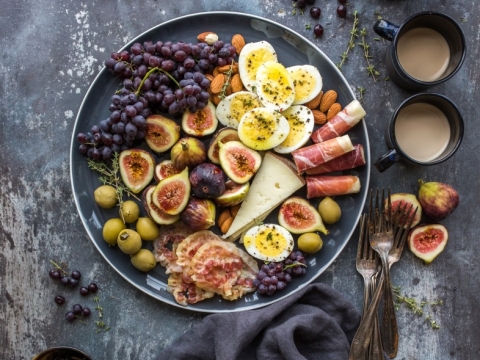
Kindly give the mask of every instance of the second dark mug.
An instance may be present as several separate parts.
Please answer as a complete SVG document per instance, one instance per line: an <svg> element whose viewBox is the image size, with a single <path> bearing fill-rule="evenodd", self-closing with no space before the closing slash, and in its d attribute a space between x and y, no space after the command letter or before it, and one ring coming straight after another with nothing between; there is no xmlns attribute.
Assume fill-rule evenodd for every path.
<svg viewBox="0 0 480 360"><path fill-rule="evenodd" d="M386 55L386 64L389 77L399 86L407 90L423 90L446 81L456 74L463 62L466 54L466 46L463 31L455 20L445 14L429 11L414 14L399 26L385 20L378 20L374 26L374 31L383 38L391 42Z"/></svg>

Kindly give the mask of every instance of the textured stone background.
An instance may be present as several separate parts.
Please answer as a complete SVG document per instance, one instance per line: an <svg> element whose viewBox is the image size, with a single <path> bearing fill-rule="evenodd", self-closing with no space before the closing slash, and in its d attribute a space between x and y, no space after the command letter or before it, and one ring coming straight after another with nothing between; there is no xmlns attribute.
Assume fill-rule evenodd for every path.
<svg viewBox="0 0 480 360"><path fill-rule="evenodd" d="M396 107L410 94L385 81L383 58L387 43L376 40L371 28L378 15L397 24L408 16L422 10L437 10L448 14L459 21L466 35L468 52L464 67L449 82L428 91L443 93L455 101L463 113L466 129L463 145L453 158L439 166L423 168L400 164L381 174L372 169L371 186L390 186L393 192L417 192L416 180L420 178L450 183L460 191L461 205L444 223L450 231L450 240L446 250L428 267L407 251L399 264L393 268L393 282L407 294L426 301L442 299L444 304L431 313L442 329L433 331L425 320L404 307L399 310L400 348L398 359L476 359L480 351L476 331L479 327L478 282L480 253L476 228L479 184L478 108L479 6L472 1L351 0L346 21L336 17L336 0L317 0L316 5L322 8L321 22L325 28L324 37L315 39L305 24L315 24L308 15L291 15L291 1L277 0L186 1L62 0L2 0L0 15L0 210L0 359L18 360L29 359L40 350L57 345L77 346L98 359L153 359L166 345L203 319L201 315L164 304L140 292L121 278L103 259L89 240L78 216L73 199L69 176L69 151L73 124L85 93L111 52L153 26L170 19L190 13L218 10L238 11L262 16L282 23L311 39L337 63L346 47L354 9L359 11L360 27L367 28L373 63L381 74L377 83L367 76L364 60L359 47L354 49L343 67L343 72L354 90L365 88L364 100L373 161L386 150L383 139L384 125ZM66 323L63 310L52 301L56 293L63 293L48 279L49 259L61 260L82 271L84 277L101 283L105 322L112 328L107 332L96 333L94 324ZM318 279L343 293L360 309L362 304L362 280L355 270L356 240L352 240L334 264Z"/></svg>

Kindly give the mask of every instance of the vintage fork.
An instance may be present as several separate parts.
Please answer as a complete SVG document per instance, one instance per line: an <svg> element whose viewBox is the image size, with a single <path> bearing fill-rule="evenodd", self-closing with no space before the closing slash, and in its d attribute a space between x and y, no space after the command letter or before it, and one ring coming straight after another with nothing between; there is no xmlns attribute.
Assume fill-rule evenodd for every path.
<svg viewBox="0 0 480 360"><path fill-rule="evenodd" d="M394 242L388 254L388 266L390 269L392 265L400 259L417 209L416 207L412 213L413 205L411 203L407 210L407 203L400 205L389 220L393 226ZM382 340L383 348L390 358L396 357L398 350L398 329L393 298L393 296L385 296L384 301L381 328ZM404 215L402 218L402 214L408 214L408 217Z"/></svg>
<svg viewBox="0 0 480 360"><path fill-rule="evenodd" d="M367 227L367 215L365 214L360 217L360 230L359 241L357 250L356 265L356 269L362 276L364 280L364 296L362 314L362 319L367 311L370 298L376 287L374 283L376 277L380 270L378 254L371 248L369 241L369 233ZM381 339L379 332L378 320L375 319L369 352L370 356L366 359L375 360L383 360L383 353Z"/></svg>

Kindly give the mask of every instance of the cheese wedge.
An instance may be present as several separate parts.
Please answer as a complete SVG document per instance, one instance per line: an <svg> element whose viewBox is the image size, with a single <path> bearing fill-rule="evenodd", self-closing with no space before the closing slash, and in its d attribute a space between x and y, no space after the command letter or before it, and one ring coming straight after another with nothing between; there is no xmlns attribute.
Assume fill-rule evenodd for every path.
<svg viewBox="0 0 480 360"><path fill-rule="evenodd" d="M296 191L305 185L305 181L303 177L297 174L297 170L293 162L271 152L267 152L258 171L253 180L249 191L227 233L222 236L226 241L234 241L238 239L242 233L259 222L263 221L270 212Z"/></svg>

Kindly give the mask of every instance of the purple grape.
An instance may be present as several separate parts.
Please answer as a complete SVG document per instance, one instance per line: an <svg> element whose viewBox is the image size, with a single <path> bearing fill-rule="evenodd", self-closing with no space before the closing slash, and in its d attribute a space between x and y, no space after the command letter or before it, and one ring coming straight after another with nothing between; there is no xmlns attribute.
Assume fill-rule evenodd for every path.
<svg viewBox="0 0 480 360"><path fill-rule="evenodd" d="M74 321L76 318L75 314L71 311L70 311L65 314L65 316L66 320L70 322Z"/></svg>
<svg viewBox="0 0 480 360"><path fill-rule="evenodd" d="M56 295L54 301L59 305L63 305L65 302L65 298L63 296L59 295Z"/></svg>

